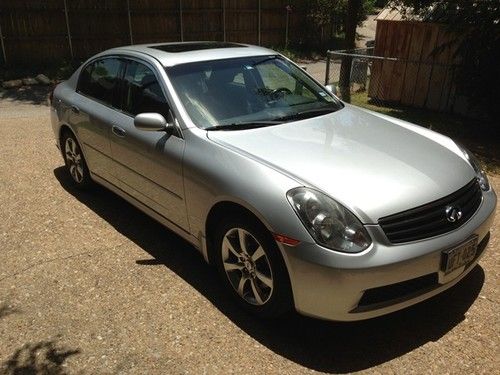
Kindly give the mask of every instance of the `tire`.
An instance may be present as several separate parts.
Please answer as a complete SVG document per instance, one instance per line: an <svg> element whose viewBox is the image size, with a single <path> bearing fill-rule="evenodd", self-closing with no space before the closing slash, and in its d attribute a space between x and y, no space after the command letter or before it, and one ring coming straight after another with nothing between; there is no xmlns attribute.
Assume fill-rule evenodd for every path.
<svg viewBox="0 0 500 375"><path fill-rule="evenodd" d="M214 261L227 289L243 308L258 316L266 318L274 318L289 312L293 306L291 288L287 269L277 246L268 230L260 222L241 216L231 216L226 218L217 228L215 235L214 248Z"/></svg>
<svg viewBox="0 0 500 375"><path fill-rule="evenodd" d="M80 189L87 189L92 186L92 182L87 164L80 146L73 133L66 130L63 134L61 140L61 148L67 170L72 182L74 186Z"/></svg>

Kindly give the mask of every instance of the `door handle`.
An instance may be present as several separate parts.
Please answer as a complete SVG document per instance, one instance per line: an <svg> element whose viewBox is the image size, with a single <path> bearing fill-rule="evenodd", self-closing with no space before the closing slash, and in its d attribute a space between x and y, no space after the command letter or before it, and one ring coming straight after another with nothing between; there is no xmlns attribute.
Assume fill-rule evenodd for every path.
<svg viewBox="0 0 500 375"><path fill-rule="evenodd" d="M112 130L113 134L114 134L119 137L125 137L126 133L126 131L120 127L116 126L112 126Z"/></svg>
<svg viewBox="0 0 500 375"><path fill-rule="evenodd" d="M78 107L74 105L72 105L71 108L72 112L76 114L80 113L80 111Z"/></svg>

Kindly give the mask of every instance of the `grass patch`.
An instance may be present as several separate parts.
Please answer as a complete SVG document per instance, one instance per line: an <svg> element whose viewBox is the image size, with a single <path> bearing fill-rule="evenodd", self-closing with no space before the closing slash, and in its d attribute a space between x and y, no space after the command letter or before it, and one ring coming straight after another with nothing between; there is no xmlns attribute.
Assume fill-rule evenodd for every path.
<svg viewBox="0 0 500 375"><path fill-rule="evenodd" d="M425 109L420 109L388 104L378 105L371 103L366 91L351 94L351 103L358 106L413 123L438 132L448 136L462 143L468 148L481 160L486 171L490 173L500 174L500 145L499 143L500 135L495 123L491 121L480 120L467 118L448 113L437 112Z"/></svg>

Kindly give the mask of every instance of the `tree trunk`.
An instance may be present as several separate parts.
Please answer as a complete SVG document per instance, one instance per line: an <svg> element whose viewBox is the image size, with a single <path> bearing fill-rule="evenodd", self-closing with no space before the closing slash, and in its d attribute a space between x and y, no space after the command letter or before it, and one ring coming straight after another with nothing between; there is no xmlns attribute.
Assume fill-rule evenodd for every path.
<svg viewBox="0 0 500 375"><path fill-rule="evenodd" d="M358 15L361 9L362 0L348 0L347 13L345 23L345 49L355 49L355 43L356 31ZM342 100L350 103L350 76L352 61L352 57L348 56L343 56L341 64L339 82L339 90Z"/></svg>

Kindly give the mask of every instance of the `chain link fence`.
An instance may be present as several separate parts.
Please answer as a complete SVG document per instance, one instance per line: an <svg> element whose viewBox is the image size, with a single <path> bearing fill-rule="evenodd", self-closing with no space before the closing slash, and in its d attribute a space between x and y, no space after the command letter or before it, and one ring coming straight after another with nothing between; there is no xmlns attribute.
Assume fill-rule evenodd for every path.
<svg viewBox="0 0 500 375"><path fill-rule="evenodd" d="M353 104L377 110L377 107L390 107L401 106L417 108L423 108L438 111L459 113L467 107L463 97L457 94L456 85L454 84L456 66L435 61L430 56L425 60L415 61L399 58L379 56L374 55L374 48L365 48L361 49L333 51L327 51L327 62L325 80L325 85L331 85L337 94L344 100Z"/></svg>

